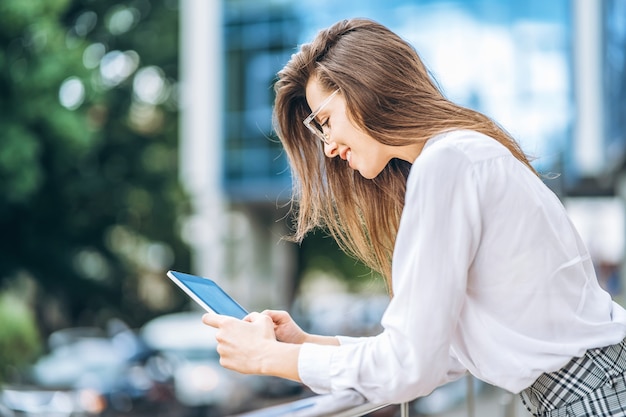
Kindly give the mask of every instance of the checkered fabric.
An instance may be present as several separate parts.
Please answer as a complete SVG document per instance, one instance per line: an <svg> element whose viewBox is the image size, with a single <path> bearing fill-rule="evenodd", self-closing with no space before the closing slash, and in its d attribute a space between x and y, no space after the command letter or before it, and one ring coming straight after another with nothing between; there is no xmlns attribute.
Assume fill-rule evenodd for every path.
<svg viewBox="0 0 626 417"><path fill-rule="evenodd" d="M602 348L592 349L586 352L582 357L574 358L561 369L555 372L542 374L532 385L521 393L521 397L526 407L534 416L547 417L606 417L626 416L626 339L618 344Z"/></svg>

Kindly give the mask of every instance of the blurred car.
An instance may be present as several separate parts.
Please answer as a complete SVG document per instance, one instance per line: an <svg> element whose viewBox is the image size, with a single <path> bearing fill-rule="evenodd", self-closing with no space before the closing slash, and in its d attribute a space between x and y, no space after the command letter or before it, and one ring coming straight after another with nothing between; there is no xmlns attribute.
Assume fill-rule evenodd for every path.
<svg viewBox="0 0 626 417"><path fill-rule="evenodd" d="M8 407L3 403L1 398L0 399L0 417L16 417L15 413Z"/></svg>
<svg viewBox="0 0 626 417"><path fill-rule="evenodd" d="M86 338L105 338L110 335L104 329L96 327L72 327L70 328L65 328L57 330L50 334L47 341L49 350L52 351L60 347L74 343ZM111 322L116 323L109 326L113 327L124 327L120 331L128 329L122 324L124 323L114 320Z"/></svg>
<svg viewBox="0 0 626 417"><path fill-rule="evenodd" d="M100 416L104 408L104 400L98 393L92 390L48 390L33 386L6 386L0 393L0 417L85 417Z"/></svg>
<svg viewBox="0 0 626 417"><path fill-rule="evenodd" d="M118 321L112 325L113 331L106 337L92 330L76 329L66 329L50 336L50 352L39 358L30 368L27 373L27 380L32 386L23 386L4 391L3 396L7 397L13 410L25 413L24 415L49 415L86 416L114 416L138 409L160 409L169 402L173 402L173 395L168 388L168 381L159 379L160 375L152 372L153 364L158 361L156 354L148 349L134 332Z"/></svg>
<svg viewBox="0 0 626 417"><path fill-rule="evenodd" d="M171 374L176 398L183 405L187 407L191 414L202 415L238 412L247 408L256 396L258 381L255 377L241 374L223 368L219 363L219 356L216 350L215 329L201 323L201 312L184 312L160 316L146 323L140 330L140 334L148 347L159 352L167 359L166 363L161 364L163 369L168 367Z"/></svg>

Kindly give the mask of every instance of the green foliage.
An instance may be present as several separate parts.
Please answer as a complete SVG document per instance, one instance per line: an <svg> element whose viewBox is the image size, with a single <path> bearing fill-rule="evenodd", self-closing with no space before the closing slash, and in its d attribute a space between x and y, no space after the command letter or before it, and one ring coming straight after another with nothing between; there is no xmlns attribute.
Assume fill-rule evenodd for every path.
<svg viewBox="0 0 626 417"><path fill-rule="evenodd" d="M13 34L18 32L23 28L40 18L57 15L63 12L67 6L69 0L48 0L44 2L36 0L22 0L16 1L10 0L6 0L0 3L0 13L3 17L2 33Z"/></svg>
<svg viewBox="0 0 626 417"><path fill-rule="evenodd" d="M18 371L20 367L26 364L40 353L42 349L41 342L36 324L33 316L27 307L17 299L8 295L0 296L0 329L0 383L9 380L13 372Z"/></svg>
<svg viewBox="0 0 626 417"><path fill-rule="evenodd" d="M35 278L40 288L37 317L45 333L55 328L43 308L47 305L62 305L65 325L117 317L136 326L168 305L156 305L141 295L141 279L162 274L169 267L188 269L189 250L178 234L180 217L187 211L186 198L178 182L178 119L175 87L178 74L177 37L178 12L161 1L135 0L118 4L88 0L1 0L0 5L0 200L0 228L4 238L0 242L0 283L24 272ZM134 84L135 77L148 66L161 76L164 93L151 102L139 100ZM157 260L145 255L155 243L165 249ZM86 60L90 51L100 52L95 62ZM65 99L63 87L72 84L75 88Z"/></svg>
<svg viewBox="0 0 626 417"><path fill-rule="evenodd" d="M71 135L56 135L59 121L68 120L70 125L85 127L84 118L69 112L61 106L56 98L58 88L66 74L80 70L75 63L80 57L80 50L66 51L64 40L65 30L59 22L54 20L54 14L60 13L66 5L67 1L46 2L43 8L38 1L6 0L0 6L0 40L6 47L1 49L0 86L0 110L0 130L2 134L2 151L0 155L0 185L6 192L6 199L14 203L29 203L42 186L45 169L41 158L43 134L51 133L48 137L53 142L62 142L72 139Z"/></svg>
<svg viewBox="0 0 626 417"><path fill-rule="evenodd" d="M38 189L42 181L43 174L41 168L37 162L40 154L40 147L37 138L26 129L20 125L7 121L2 128L4 132L4 136L2 142L2 152L0 152L0 187L6 190L5 198L10 202L20 202L25 200ZM31 169L25 171L24 167L30 167Z"/></svg>

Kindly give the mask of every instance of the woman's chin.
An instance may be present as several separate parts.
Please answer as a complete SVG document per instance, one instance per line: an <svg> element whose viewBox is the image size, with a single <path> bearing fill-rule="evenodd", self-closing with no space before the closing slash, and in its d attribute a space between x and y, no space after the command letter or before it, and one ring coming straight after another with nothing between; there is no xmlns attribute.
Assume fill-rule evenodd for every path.
<svg viewBox="0 0 626 417"><path fill-rule="evenodd" d="M362 177L366 179L374 179L378 174L378 172L374 173L365 170L355 169L356 170L357 170Z"/></svg>

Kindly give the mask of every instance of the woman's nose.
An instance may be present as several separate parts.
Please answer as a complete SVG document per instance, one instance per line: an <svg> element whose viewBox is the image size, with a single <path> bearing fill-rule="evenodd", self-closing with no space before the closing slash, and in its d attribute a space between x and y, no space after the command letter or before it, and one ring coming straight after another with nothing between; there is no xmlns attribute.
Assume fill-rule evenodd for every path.
<svg viewBox="0 0 626 417"><path fill-rule="evenodd" d="M324 142L324 152L327 157L330 158L336 157L339 153L338 150L338 146L334 141Z"/></svg>

